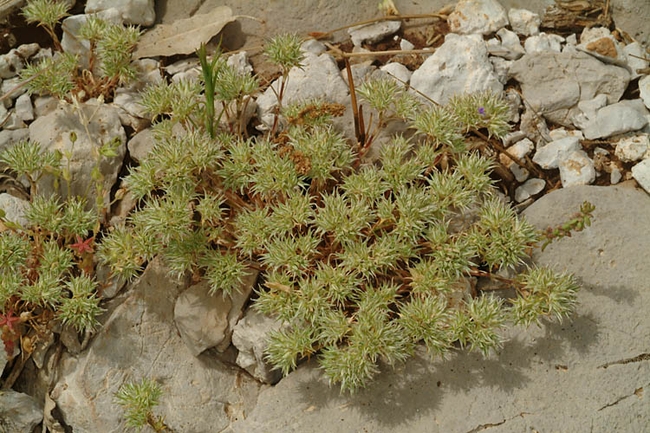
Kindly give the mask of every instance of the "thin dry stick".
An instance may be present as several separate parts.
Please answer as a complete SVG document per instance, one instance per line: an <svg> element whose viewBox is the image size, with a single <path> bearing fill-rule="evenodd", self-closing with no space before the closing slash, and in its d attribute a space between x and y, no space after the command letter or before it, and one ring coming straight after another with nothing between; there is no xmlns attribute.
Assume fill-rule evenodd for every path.
<svg viewBox="0 0 650 433"><path fill-rule="evenodd" d="M333 33L353 27L387 21L392 21L414 19L425 19L434 18L446 20L449 16L444 14L435 13L433 14L421 14L405 15L389 16L361 21L344 26L325 32L313 32L309 34L316 39L322 39L331 36Z"/></svg>
<svg viewBox="0 0 650 433"><path fill-rule="evenodd" d="M387 55L410 54L432 54L436 51L433 49L415 49L413 50L389 50L381 51L361 52L349 53L341 51L341 57L361 57L366 56Z"/></svg>
<svg viewBox="0 0 650 433"><path fill-rule="evenodd" d="M326 42L324 43L328 48L328 52L335 57L339 57L343 59L355 57L386 55L413 54L434 54L436 50L434 49L403 50L395 50L375 51L352 53L348 53L343 51L339 48L330 43Z"/></svg>
<svg viewBox="0 0 650 433"><path fill-rule="evenodd" d="M0 102L4 101L6 99L12 95L23 87L30 82L44 73L46 69L43 69L38 72L29 78L13 87L6 93L0 97Z"/></svg>
<svg viewBox="0 0 650 433"><path fill-rule="evenodd" d="M365 133L364 129L362 125L362 119L360 119L359 109L357 101L353 77L349 61L346 57L345 63L350 91L351 103L353 114L355 129L355 133L359 145L363 146L365 142Z"/></svg>

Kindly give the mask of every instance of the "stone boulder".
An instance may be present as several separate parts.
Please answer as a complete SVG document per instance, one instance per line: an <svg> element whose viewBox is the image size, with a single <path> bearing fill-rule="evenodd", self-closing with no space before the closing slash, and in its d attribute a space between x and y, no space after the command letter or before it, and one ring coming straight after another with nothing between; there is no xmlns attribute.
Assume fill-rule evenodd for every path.
<svg viewBox="0 0 650 433"><path fill-rule="evenodd" d="M187 282L170 279L159 258L149 264L143 275L124 294L117 297L103 320L104 324L86 350L77 356L63 355L60 365L59 378L51 394L66 424L76 432L87 433L114 433L126 431L122 409L114 403L114 395L123 383L138 381L144 378L156 380L164 391L159 404L153 412L164 417L167 424L175 431L196 433L222 431L235 419L243 416L244 408L249 407L256 398L259 383L206 354L196 358L182 340L173 322L175 298L187 287Z"/></svg>
<svg viewBox="0 0 650 433"><path fill-rule="evenodd" d="M88 209L95 205L97 195L92 174L97 159L92 155L97 153L98 147L115 139L121 144L116 148L117 156L109 158L101 158L99 170L103 177L103 204L109 205L109 193L115 182L126 151L126 134L121 124L117 110L109 105L105 105L93 99L80 105L78 110L71 105L62 106L49 114L38 118L29 126L29 137L31 141L39 143L44 150L59 151L65 155L62 161L63 168L67 167L66 153L71 153L70 170L71 174L70 195L86 197ZM52 176L45 176L39 184L39 192L47 196L56 192L63 197L68 195L66 182L61 180L58 190L55 190ZM70 140L73 132L76 136L76 142Z"/></svg>
<svg viewBox="0 0 650 433"><path fill-rule="evenodd" d="M446 36L445 41L411 76L411 87L440 104L445 105L453 96L490 90L499 94L503 91L503 85L499 80L489 59L486 44L480 35L469 35L463 36L450 33Z"/></svg>
<svg viewBox="0 0 650 433"><path fill-rule="evenodd" d="M580 112L576 105L582 101L590 100L601 94L605 95L608 104L613 104L621 98L630 80L630 73L625 69L618 66L605 64L585 53L579 52L539 52L525 55L520 59L514 62L510 69L510 76L520 83L524 99L540 114L550 121L565 126L573 127L572 118Z"/></svg>

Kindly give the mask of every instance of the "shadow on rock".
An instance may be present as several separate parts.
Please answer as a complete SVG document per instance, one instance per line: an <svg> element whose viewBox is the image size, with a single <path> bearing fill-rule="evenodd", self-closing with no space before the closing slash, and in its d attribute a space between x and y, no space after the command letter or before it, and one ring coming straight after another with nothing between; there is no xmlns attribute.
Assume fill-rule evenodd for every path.
<svg viewBox="0 0 650 433"><path fill-rule="evenodd" d="M618 304L626 304L629 306L633 306L639 297L639 291L622 285L613 287L612 286L588 285L582 284L583 290L588 291L592 294L598 297L606 297L612 300Z"/></svg>
<svg viewBox="0 0 650 433"><path fill-rule="evenodd" d="M579 355L586 355L598 342L600 333L597 320L589 313L579 315L575 314L567 321L561 323L551 322L543 322L540 327L533 326L527 331L524 338L529 342L521 342L521 346L509 351L514 340L507 343L506 347L501 355L501 361L506 362L523 357L535 358L549 363L560 360L570 351L574 351Z"/></svg>
<svg viewBox="0 0 650 433"><path fill-rule="evenodd" d="M424 354L410 359L404 364L393 368L384 364L380 365L381 371L367 387L350 396L341 393L338 385L329 386L322 376L315 380L304 380L298 386L298 390L302 396L301 400L312 406L320 408L345 401L339 408L343 410L352 410L362 413L381 424L393 427L401 425L414 418L423 416L436 409L443 395L440 389L436 384L441 378L441 374L435 370L436 364L429 361Z"/></svg>
<svg viewBox="0 0 650 433"><path fill-rule="evenodd" d="M598 340L597 322L588 314L573 317L572 321L561 324L547 323L505 343L499 354L485 358L479 353L459 350L442 359L431 360L423 348L419 349L414 357L395 368L382 364L380 374L364 389L351 396L341 394L338 385L329 386L321 373L298 382L297 389L305 406L319 408L337 405L342 412L350 410L356 411L361 417L374 420L378 423L392 429L407 425L413 421L433 414L443 406L446 396L475 393L489 396L490 390L507 393L526 387L540 362L544 364L561 363L568 352L586 353Z"/></svg>

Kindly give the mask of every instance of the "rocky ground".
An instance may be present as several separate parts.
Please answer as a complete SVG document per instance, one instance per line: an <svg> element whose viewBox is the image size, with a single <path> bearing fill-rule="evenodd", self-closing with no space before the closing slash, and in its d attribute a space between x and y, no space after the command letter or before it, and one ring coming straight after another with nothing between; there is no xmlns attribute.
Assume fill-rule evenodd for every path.
<svg viewBox="0 0 650 433"><path fill-rule="evenodd" d="M19 378L10 377L20 359L0 360L4 385L11 378L13 389L0 391L0 432L46 431L124 432L122 411L113 404L113 395L123 382L151 376L161 383L165 392L157 411L176 432L507 432L642 432L650 425L650 328L647 254L650 243L650 127L650 78L648 66L650 3L611 0L611 13L604 13L605 2L558 2L553 13L542 14L551 1L461 1L444 19L411 19L393 27L385 23L350 34L345 30L334 33L326 44L309 42L303 69L292 71L286 99L322 96L350 107L348 85L332 51L433 49L435 54L381 54L354 59L355 81L369 75L394 75L437 102L445 103L452 94L489 89L504 93L512 103L513 132L501 143L511 155L528 162L521 167L502 154L500 161L513 180L501 186L527 218L540 229L562 223L587 199L596 206L592 227L534 253L534 261L574 273L582 283L578 308L571 321L524 330L515 328L500 353L489 359L462 351L442 361L429 362L423 353L395 370L388 368L369 388L351 397L326 384L311 361L281 380L262 361L264 333L278 324L245 308L250 289L228 301L208 296L206 286L170 281L162 264L155 259L135 283L115 282L104 290L106 313L101 317L102 327L92 338L82 341L64 333L25 362ZM0 150L25 137L65 148L71 130L79 131L75 151L79 191L89 181L84 169L92 140L118 136L123 145L114 165L102 167L110 191L124 160L138 161L151 147L148 122L138 103L137 89L160 78L161 67L174 79L198 77L197 60L177 55L170 58L139 60L142 74L139 84L119 92L115 99L95 114L95 128L85 144L82 124L50 99L17 93L6 100ZM254 72L271 80L276 72L263 63L257 49L264 38L281 31L320 32L380 16L375 0L348 2L286 1L260 6L258 1L157 1L120 2L119 10L106 12L121 21L144 25L168 23L212 11L226 3L234 14L259 18L234 17L225 19L222 35L226 48L248 51ZM25 58L46 55L37 45L23 45L0 56L3 95L14 87ZM443 2L394 1L402 15L441 11ZM258 96L254 120L262 129L274 103L272 90ZM18 194L0 194L0 207L17 220L24 204ZM104 2L87 0L86 12L106 9ZM352 137L350 109L339 126ZM249 67L246 56L232 57L245 71ZM69 30L85 10L68 20ZM118 206L115 221L125 216Z"/></svg>

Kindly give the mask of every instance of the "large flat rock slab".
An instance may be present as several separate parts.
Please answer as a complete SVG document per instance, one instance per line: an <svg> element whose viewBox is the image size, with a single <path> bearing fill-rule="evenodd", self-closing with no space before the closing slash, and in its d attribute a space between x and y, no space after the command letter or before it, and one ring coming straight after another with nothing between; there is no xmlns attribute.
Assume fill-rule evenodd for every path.
<svg viewBox="0 0 650 433"><path fill-rule="evenodd" d="M459 352L442 361L430 362L424 353L395 370L388 369L368 388L353 396L340 395L337 387L329 387L312 360L274 386L261 392L257 405L247 419L234 423L228 431L232 433L279 431L308 433L329 431L344 432L493 432L644 432L650 424L650 340L650 318L647 313L650 297L648 255L650 240L650 197L642 191L631 188L582 186L559 190L544 197L526 211L528 218L540 228L566 221L585 199L597 206L591 227L550 245L545 251L535 253L536 262L574 273L583 284L576 313L569 322L509 331L512 338L496 357L485 360L478 354Z"/></svg>

